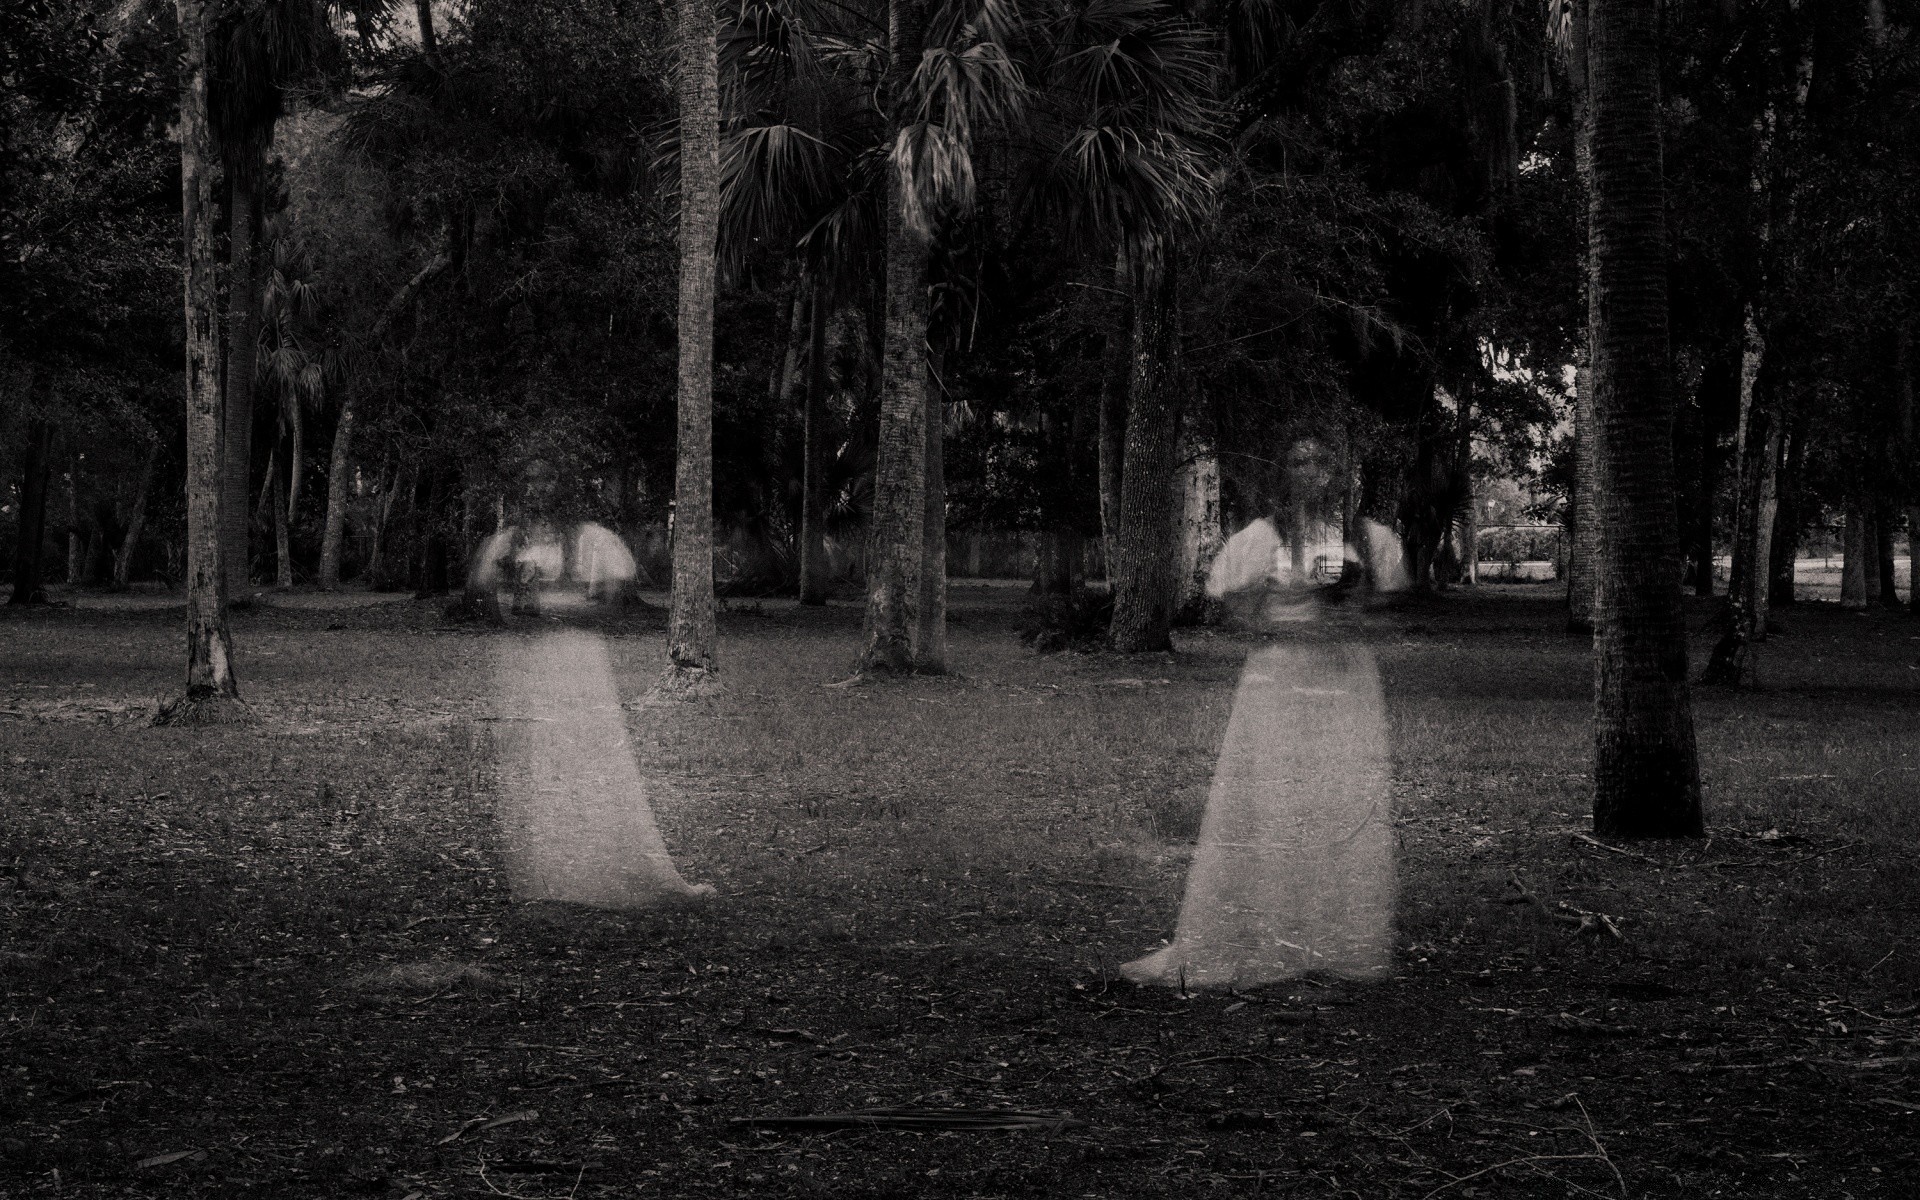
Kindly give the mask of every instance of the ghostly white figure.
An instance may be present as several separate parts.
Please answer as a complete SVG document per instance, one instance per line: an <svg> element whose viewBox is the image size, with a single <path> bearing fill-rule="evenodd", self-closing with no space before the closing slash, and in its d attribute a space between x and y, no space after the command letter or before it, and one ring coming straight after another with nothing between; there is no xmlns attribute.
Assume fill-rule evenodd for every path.
<svg viewBox="0 0 1920 1200"><path fill-rule="evenodd" d="M1213 561L1205 587L1206 593L1214 599L1260 586L1275 575L1282 543L1272 523L1266 517L1254 521L1227 540Z"/></svg>
<svg viewBox="0 0 1920 1200"><path fill-rule="evenodd" d="M1369 563L1376 591L1385 593L1405 590L1409 583L1405 562L1405 551L1400 538L1390 529L1375 520L1367 519Z"/></svg>
<svg viewBox="0 0 1920 1200"><path fill-rule="evenodd" d="M515 531L512 527L503 527L485 539L474 554L468 577L469 589L475 592L492 591L511 581L506 577Z"/></svg>
<svg viewBox="0 0 1920 1200"><path fill-rule="evenodd" d="M1377 667L1367 648L1342 645L1283 645L1255 653L1244 669L1215 773L1174 936L1169 946L1122 967L1122 975L1137 983L1200 988L1250 987L1315 971L1361 978L1386 970L1391 948L1395 877L1388 785L1388 756Z"/></svg>
<svg viewBox="0 0 1920 1200"><path fill-rule="evenodd" d="M513 891L521 900L550 899L612 909L642 908L712 895L712 887L689 885L677 871L658 828L629 742L603 639L579 630L563 630L532 638L501 638L496 641L496 677L500 707L501 824Z"/></svg>
<svg viewBox="0 0 1920 1200"><path fill-rule="evenodd" d="M586 583L588 596L595 597L605 596L637 576L635 559L623 540L611 531L596 523L581 524L575 534L575 550L574 559L576 575Z"/></svg>

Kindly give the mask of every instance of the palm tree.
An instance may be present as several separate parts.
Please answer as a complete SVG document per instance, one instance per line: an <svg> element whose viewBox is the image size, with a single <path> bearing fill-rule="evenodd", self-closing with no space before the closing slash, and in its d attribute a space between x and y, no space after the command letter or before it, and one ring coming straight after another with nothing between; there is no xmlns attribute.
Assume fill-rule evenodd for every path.
<svg viewBox="0 0 1920 1200"><path fill-rule="evenodd" d="M260 253L264 218L262 188L276 124L285 111L285 89L312 69L325 28L320 7L312 0L270 0L226 7L207 29L209 122L228 186L228 311L226 319L225 404L222 459L223 482L222 537L229 596L243 592L249 583L248 514L260 297L265 264Z"/></svg>
<svg viewBox="0 0 1920 1200"><path fill-rule="evenodd" d="M712 379L713 323L720 204L720 164L717 29L712 0L678 0L679 50L680 276L678 302L678 439L668 646L669 663L663 683L677 690L699 689L717 672L715 601L713 575Z"/></svg>
<svg viewBox="0 0 1920 1200"><path fill-rule="evenodd" d="M1686 631L1680 597L1680 553L1674 479L1659 65L1659 0L1591 0L1588 34L1593 131L1590 230L1591 363L1601 496L1599 593L1596 611L1595 829L1604 835L1696 836L1705 831L1686 669Z"/></svg>
<svg viewBox="0 0 1920 1200"><path fill-rule="evenodd" d="M182 43L180 137L182 165L185 317L185 387L187 410L187 559L189 656L186 694L162 707L155 719L156 725L214 723L239 716L237 683L233 673L220 540L222 403L218 385L213 177L217 162L208 114L206 0L175 0Z"/></svg>
<svg viewBox="0 0 1920 1200"><path fill-rule="evenodd" d="M1124 652L1168 649L1178 596L1179 447L1183 373L1179 359L1178 282L1181 238L1210 203L1208 146L1218 119L1213 102L1220 60L1208 35L1157 0L1104 0L1058 8L1037 39L1033 72L1041 81L1030 134L1038 150L1035 196L1095 262L1119 254L1127 295L1112 350L1125 352L1110 388L1125 380L1124 435L1112 412L1103 413L1103 478L1118 473L1118 499L1110 532L1108 570L1115 598L1110 643Z"/></svg>
<svg viewBox="0 0 1920 1200"><path fill-rule="evenodd" d="M1568 504L1568 632L1590 634L1593 630L1601 503L1596 452L1598 432L1594 410L1589 331L1575 352L1574 437L1574 476ZM1573 101L1575 174L1584 195L1590 197L1592 185L1591 151L1592 118L1588 29L1590 0L1553 0L1548 7L1549 34L1566 64Z"/></svg>

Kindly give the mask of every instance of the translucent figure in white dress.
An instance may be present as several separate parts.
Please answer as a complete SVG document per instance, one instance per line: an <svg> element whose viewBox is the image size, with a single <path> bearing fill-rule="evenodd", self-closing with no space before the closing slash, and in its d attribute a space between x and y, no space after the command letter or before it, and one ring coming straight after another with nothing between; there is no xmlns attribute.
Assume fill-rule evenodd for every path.
<svg viewBox="0 0 1920 1200"><path fill-rule="evenodd" d="M1189 988L1245 988L1315 972L1355 978L1383 973L1390 963L1396 882L1385 721L1377 666L1365 646L1302 643L1269 647L1253 654L1245 664L1214 776L1173 939L1166 947L1121 968L1133 982Z"/></svg>
<svg viewBox="0 0 1920 1200"><path fill-rule="evenodd" d="M606 908L639 908L711 895L711 887L690 885L676 869L659 830L627 731L604 639L588 631L560 628L531 637L501 637L495 641L495 679L499 709L500 814L511 883L517 898L558 900ZM475 568L482 585L497 585L501 573L515 566L536 576L561 573L558 543L550 538L525 539L518 554L510 531L491 538ZM633 577L634 559L609 531L590 525L576 535L590 583L607 586Z"/></svg>

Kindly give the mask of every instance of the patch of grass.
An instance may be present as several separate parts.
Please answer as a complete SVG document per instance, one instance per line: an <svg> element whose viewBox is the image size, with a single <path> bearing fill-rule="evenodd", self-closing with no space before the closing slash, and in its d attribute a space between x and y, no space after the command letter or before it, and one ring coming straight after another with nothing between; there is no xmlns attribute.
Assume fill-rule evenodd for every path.
<svg viewBox="0 0 1920 1200"><path fill-rule="evenodd" d="M537 628L445 633L430 604L250 611L235 620L243 693L259 719L249 727L150 729L139 717L179 682L177 612L6 614L0 625L0 1192L8 1196L675 1195L989 1196L1254 1194L1423 1197L1457 1179L1483 1197L1583 1194L1650 1196L1901 1196L1910 1190L1920 948L1914 947L1920 626L1900 615L1799 607L1761 654L1758 689L1696 696L1713 840L1600 849L1583 841L1592 667L1543 589L1497 587L1385 612L1341 606L1273 637L1367 641L1380 661L1389 709L1401 882L1398 973L1370 986L1311 978L1237 997L1133 990L1116 969L1169 937L1241 662L1259 638L1195 630L1176 656L1034 655L1017 640L1023 598L1010 589L955 587L954 674L837 688L858 645L859 611L766 603L723 618L722 693L642 706L664 658L656 621L600 616L657 816L687 878L719 888L709 905L623 914L513 901L493 821L492 645ZM919 1105L1069 1112L1091 1124L1056 1134L748 1133L729 1118ZM1515 873L1542 899L1621 917L1625 943L1577 937L1508 898Z"/></svg>

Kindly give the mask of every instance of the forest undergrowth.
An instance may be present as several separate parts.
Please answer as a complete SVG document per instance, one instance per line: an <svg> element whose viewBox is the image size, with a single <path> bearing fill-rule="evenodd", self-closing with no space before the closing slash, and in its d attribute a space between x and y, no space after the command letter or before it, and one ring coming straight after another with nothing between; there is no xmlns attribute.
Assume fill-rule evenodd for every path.
<svg viewBox="0 0 1920 1200"><path fill-rule="evenodd" d="M1901 1197L1920 1187L1920 891L1920 623L1802 605L1761 655L1756 688L1695 693L1712 837L1704 842L1604 844L1588 838L1584 805L1591 662L1544 588L1492 588L1389 609L1336 608L1273 637L1366 641L1378 656L1390 716L1401 893L1394 974L1365 984L1313 977L1235 995L1135 989L1116 970L1169 937L1241 661L1263 638L1229 631L1189 633L1175 656L1035 655L1020 646L1017 589L956 587L951 675L841 687L859 642L858 608L738 605L722 617L723 694L691 702L644 703L662 660L662 631L647 618L601 620L655 810L684 875L719 892L701 907L619 914L513 900L495 827L492 640L538 634L537 617L501 631L446 627L428 604L253 609L234 618L239 670L256 722L212 731L148 728L155 699L179 686L179 612L71 610L0 616L0 1192L8 1196L667 1196L960 1197L1245 1195L1395 1197ZM878 1106L1033 1110L1076 1118L1055 1130L761 1130L743 1120Z"/></svg>

